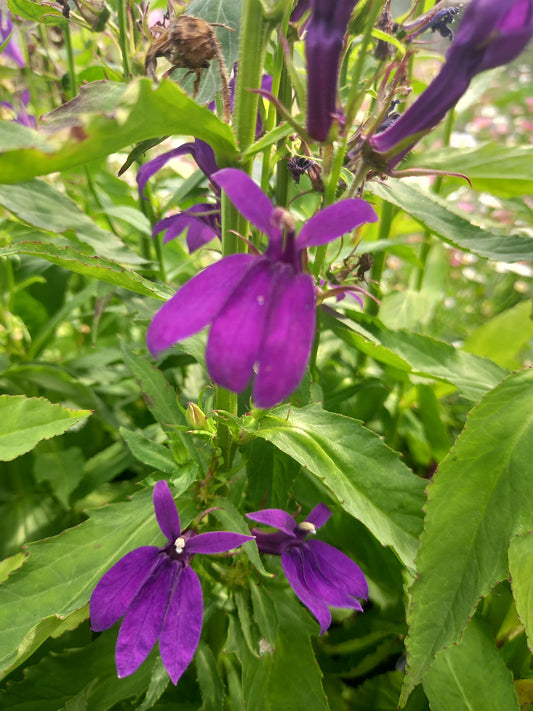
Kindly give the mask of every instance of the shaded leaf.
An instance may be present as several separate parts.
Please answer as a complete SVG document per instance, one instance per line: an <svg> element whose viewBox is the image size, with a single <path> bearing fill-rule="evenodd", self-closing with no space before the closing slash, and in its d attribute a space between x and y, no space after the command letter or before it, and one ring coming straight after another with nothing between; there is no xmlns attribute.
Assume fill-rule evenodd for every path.
<svg viewBox="0 0 533 711"><path fill-rule="evenodd" d="M526 630L529 648L533 651L533 534L531 531L511 539L509 550L509 564L513 593L517 608L518 614Z"/></svg>

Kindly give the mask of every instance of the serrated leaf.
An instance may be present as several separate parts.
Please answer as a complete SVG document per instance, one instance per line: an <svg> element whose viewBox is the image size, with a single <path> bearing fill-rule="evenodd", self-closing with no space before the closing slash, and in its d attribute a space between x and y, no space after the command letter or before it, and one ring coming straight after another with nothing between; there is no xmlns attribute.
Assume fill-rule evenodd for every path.
<svg viewBox="0 0 533 711"><path fill-rule="evenodd" d="M195 654L195 662L197 673L198 682L203 700L202 711L216 711L223 708L224 689L218 666L214 656L209 646L204 642L200 641Z"/></svg>
<svg viewBox="0 0 533 711"><path fill-rule="evenodd" d="M27 398L22 395L13 396L7 395L0 395L0 460L9 461L31 450L39 442L44 439L48 439L64 433L73 426L84 420L93 413L87 410L71 410L50 402L44 398Z"/></svg>
<svg viewBox="0 0 533 711"><path fill-rule="evenodd" d="M62 25L67 24L68 20L64 16L59 9L44 3L34 2L30 0L8 0L8 5L10 13L28 20L36 21L43 24Z"/></svg>
<svg viewBox="0 0 533 711"><path fill-rule="evenodd" d="M142 545L160 545L164 540L154 515L151 491L144 491L132 496L129 502L110 505L93 512L88 521L57 536L26 546L29 556L20 570L14 573L0 588L0 678L14 669L36 650L58 627L63 619L86 605L97 582L116 561L130 551ZM196 509L182 500L179 511L184 528L196 513Z"/></svg>
<svg viewBox="0 0 533 711"><path fill-rule="evenodd" d="M516 234L494 233L483 229L472 223L472 218L465 213L461 214L458 208L454 209L443 199L399 180L390 179L385 183L370 182L366 187L369 192L402 209L420 223L423 228L428 228L436 235L452 246L471 252L488 259L500 261L513 262L533 259L533 238Z"/></svg>
<svg viewBox="0 0 533 711"><path fill-rule="evenodd" d="M484 398L471 412L466 425L453 448L441 464L428 490L425 528L416 562L418 575L411 589L412 601L408 618L410 629L406 644L408 652L408 673L403 698L423 677L431 665L435 654L458 640L481 596L486 595L496 583L508 577L508 549L511 538L529 531L533 518L533 467L531 456L533 445L533 369L528 369L511 375Z"/></svg>
<svg viewBox="0 0 533 711"><path fill-rule="evenodd" d="M219 119L207 108L199 105L172 81L164 80L156 87L145 77L126 84L107 81L93 82L81 88L78 96L52 112L43 119L40 133L31 129L0 132L0 183L15 183L85 163L89 155L92 160L106 156L134 143L164 135L193 135L211 144L220 166L236 160L237 152L231 128ZM47 145L43 146L43 132L48 136ZM16 138L16 148L10 140L14 133Z"/></svg>
<svg viewBox="0 0 533 711"><path fill-rule="evenodd" d="M533 652L533 533L529 532L511 539L509 550L509 564L513 593L519 617L525 628L529 647Z"/></svg>
<svg viewBox="0 0 533 711"><path fill-rule="evenodd" d="M425 676L423 682L424 690L429 700L432 711L471 711L476 708L485 711L519 711L518 699L514 688L512 674L506 667L493 639L483 624L474 618L468 626L460 643L437 654L431 668Z"/></svg>
<svg viewBox="0 0 533 711"><path fill-rule="evenodd" d="M22 241L8 247L0 248L0 256L8 256L16 254L23 254L40 257L47 261L88 277L100 280L145 296L150 296L166 301L173 293L170 289L149 280L132 270L112 260L86 255L67 246L63 247L57 247L52 244L40 242L28 242Z"/></svg>
<svg viewBox="0 0 533 711"><path fill-rule="evenodd" d="M463 351L448 344L430 337L408 331L388 329L376 319L359 312L346 311L351 323L336 321L327 314L325 321L342 339L351 341L350 329L368 342L366 347L360 340L353 344L372 357L389 365L394 365L395 361L391 361L391 355L398 359L402 365L401 370L410 370L413 374L427 376L448 382L456 386L464 397L476 402L488 391L499 383L509 372L489 360Z"/></svg>
<svg viewBox="0 0 533 711"><path fill-rule="evenodd" d="M70 230L75 232L79 241L89 246L88 250L91 256L95 255L130 265L146 262L123 243L121 239L111 232L103 229L95 223L67 196L44 181L34 180L13 185L0 185L0 204L24 222L51 233L61 234ZM74 247L81 247L74 241Z"/></svg>
<svg viewBox="0 0 533 711"><path fill-rule="evenodd" d="M149 466L157 470L173 476L178 472L178 468L168 448L161 444L154 442L140 433L128 430L124 427L120 427L119 431L133 455L140 461Z"/></svg>
<svg viewBox="0 0 533 711"><path fill-rule="evenodd" d="M398 455L386 446L382 439L364 427L362 423L344 416L324 411L317 404L299 408L282 406L257 419L245 418L242 422L243 429L271 442L306 468L328 487L344 509L364 524L382 544L391 546L406 565L412 569L422 524L422 507L424 503L424 481L415 476L401 461Z"/></svg>

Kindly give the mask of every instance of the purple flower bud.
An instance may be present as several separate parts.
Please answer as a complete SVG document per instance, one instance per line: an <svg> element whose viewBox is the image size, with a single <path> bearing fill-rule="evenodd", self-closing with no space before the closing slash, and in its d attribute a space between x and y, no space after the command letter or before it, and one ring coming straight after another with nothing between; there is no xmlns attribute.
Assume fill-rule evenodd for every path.
<svg viewBox="0 0 533 711"><path fill-rule="evenodd" d="M147 546L132 551L118 561L100 580L94 590L89 603L92 630L98 632L108 629L124 616L116 646L116 659L117 671L120 678L130 675L142 664L158 639L162 661L173 683L176 684L192 660L200 638L203 615L202 591L198 577L189 564L195 553L212 554L231 550L254 538L237 533L220 531L201 534L188 530L182 532L179 517L170 489L165 481L158 481L154 488L153 496L155 513L160 528L167 539L167 545L162 548Z"/></svg>
<svg viewBox="0 0 533 711"><path fill-rule="evenodd" d="M302 603L307 606L319 622L322 635L329 627L332 621L329 606L350 608L362 611L362 607L357 598L368 599L368 588L365 577L360 569L352 560L335 548L318 540L307 540L308 536L315 535L317 530L330 518L332 512L323 504L318 504L310 513L305 521L297 524L292 516L280 509L268 509L248 514L247 517L259 523L278 528L277 532L267 533L256 528L252 529L260 552L281 556L282 567L289 583Z"/></svg>
<svg viewBox="0 0 533 711"><path fill-rule="evenodd" d="M459 29L446 54L446 60L438 75L408 110L403 113L388 129L370 139L369 144L385 168L393 168L423 135L437 125L464 94L473 78L482 71L506 64L516 58L526 46L533 35L533 0L472 0L465 10Z"/></svg>
<svg viewBox="0 0 533 711"><path fill-rule="evenodd" d="M351 14L358 0L311 0L311 13L305 39L305 49L307 64L308 90L307 105L307 131L316 141L326 141L336 110L336 106L338 75L343 42Z"/></svg>

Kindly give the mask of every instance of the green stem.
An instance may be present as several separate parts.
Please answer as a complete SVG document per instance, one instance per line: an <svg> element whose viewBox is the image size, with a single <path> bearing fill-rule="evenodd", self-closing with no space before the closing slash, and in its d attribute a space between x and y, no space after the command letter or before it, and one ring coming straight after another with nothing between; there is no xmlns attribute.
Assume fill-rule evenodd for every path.
<svg viewBox="0 0 533 711"><path fill-rule="evenodd" d="M424 236L419 255L421 266L418 271L416 281L416 288L419 292L422 289L426 264L431 246L431 237L432 233L430 229L426 227L424 231ZM447 113L443 129L443 146L449 146L455 118L455 112L453 108ZM443 177L438 175L432 187L432 192L437 194L441 191Z"/></svg>
<svg viewBox="0 0 533 711"><path fill-rule="evenodd" d="M129 81L131 73L129 55L128 28L127 10L128 0L119 0L118 3L119 40L120 44L122 58L123 72L125 81Z"/></svg>
<svg viewBox="0 0 533 711"><path fill-rule="evenodd" d="M386 249L375 254L372 270L372 279L378 282L378 284L370 283L370 292L378 299L381 294L381 288L380 283L384 268L386 256ZM380 217L379 227L378 240L386 240L389 238L394 212L393 206L387 202L383 202L383 205ZM379 304L372 299L368 299L365 310L366 313L372 316L377 316L379 312Z"/></svg>
<svg viewBox="0 0 533 711"><path fill-rule="evenodd" d="M349 129L353 123L356 115L364 98L365 94L360 85L364 64L368 56L368 47L371 40L371 34L381 11L385 0L372 0L370 8L367 18L367 22L354 69L352 74L350 91L348 97L346 108L346 125Z"/></svg>
<svg viewBox="0 0 533 711"><path fill-rule="evenodd" d="M70 92L72 97L76 96L78 92L78 88L74 60L70 29L70 25L66 24L64 28L65 48L66 48L69 74Z"/></svg>

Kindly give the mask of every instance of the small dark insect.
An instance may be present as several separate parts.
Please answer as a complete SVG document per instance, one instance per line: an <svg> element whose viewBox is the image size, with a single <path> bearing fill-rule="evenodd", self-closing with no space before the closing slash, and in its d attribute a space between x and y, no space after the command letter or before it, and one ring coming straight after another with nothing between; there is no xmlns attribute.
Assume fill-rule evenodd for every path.
<svg viewBox="0 0 533 711"><path fill-rule="evenodd" d="M170 25L153 43L146 54L145 63L145 74L157 80L155 71L157 66L157 58L164 57L173 65L164 75L169 76L176 68L185 68L191 70L185 76L192 72L196 74L193 93L193 98L197 95L202 74L214 57L217 61L222 82L222 91L224 111L224 120L229 122L230 108L229 90L226 67L220 44L212 27L215 24L226 27L217 23L209 23L202 19L186 15L181 15L171 21Z"/></svg>
<svg viewBox="0 0 533 711"><path fill-rule="evenodd" d="M302 175L307 174L311 181L314 190L321 192L325 191L321 175L321 168L317 163L308 158L299 156L295 156L288 159L287 166L293 177L296 184L299 184L300 178Z"/></svg>
<svg viewBox="0 0 533 711"><path fill-rule="evenodd" d="M436 31L444 38L449 37L451 42L455 38L452 30L447 26L455 21L455 16L460 12L459 8L451 7L451 8L439 10L435 15L429 25L433 33Z"/></svg>
<svg viewBox="0 0 533 711"><path fill-rule="evenodd" d="M358 280L366 282L366 274L372 267L374 263L373 256L369 253L363 253L359 258L357 264L356 276Z"/></svg>
<svg viewBox="0 0 533 711"><path fill-rule="evenodd" d="M377 134L381 133L393 125L400 116L398 112L394 110L396 106L400 103L399 100L394 99L391 103L384 119L380 125L375 132Z"/></svg>

